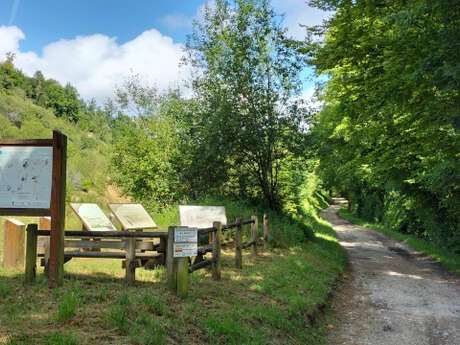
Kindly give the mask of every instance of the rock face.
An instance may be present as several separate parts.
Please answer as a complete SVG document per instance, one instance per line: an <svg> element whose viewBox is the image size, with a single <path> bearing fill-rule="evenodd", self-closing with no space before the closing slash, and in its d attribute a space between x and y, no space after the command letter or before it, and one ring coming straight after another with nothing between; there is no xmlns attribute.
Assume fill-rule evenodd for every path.
<svg viewBox="0 0 460 345"><path fill-rule="evenodd" d="M432 259L402 243L383 234L351 223L341 218L336 214L345 200L335 198L335 204L323 211L320 215L332 224L338 235L340 243L346 250L349 258L351 273L337 299L335 307L336 325L329 334L330 344L378 345L460 345L460 280Z"/></svg>

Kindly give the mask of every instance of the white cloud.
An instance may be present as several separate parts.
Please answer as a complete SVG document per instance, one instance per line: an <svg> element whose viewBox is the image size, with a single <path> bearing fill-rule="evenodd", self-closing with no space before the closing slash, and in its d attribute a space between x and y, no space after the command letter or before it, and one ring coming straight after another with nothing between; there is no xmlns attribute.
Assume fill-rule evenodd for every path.
<svg viewBox="0 0 460 345"><path fill-rule="evenodd" d="M23 32L15 26L0 26L0 61L4 59L6 52L17 52L19 49L19 41L25 37Z"/></svg>
<svg viewBox="0 0 460 345"><path fill-rule="evenodd" d="M288 31L295 39L302 40L306 37L306 32L305 28L301 27L300 24L309 26L318 25L322 23L324 19L331 17L334 12L328 12L313 8L308 6L307 1L297 0L273 0L272 4L278 13L285 14L284 24L288 29Z"/></svg>
<svg viewBox="0 0 460 345"><path fill-rule="evenodd" d="M81 36L68 40L60 40L49 44L43 48L42 54L38 55L34 52L22 52L19 47L19 41L26 38L24 34L17 26L8 27L0 26L0 60L4 59L5 54L10 51L16 54L15 65L28 75L33 75L37 70L41 70L46 77L55 79L63 84L69 82L76 87L82 97L86 99L95 98L100 102L112 96L116 85L121 85L130 74L139 74L144 81L154 84L161 89L177 86L187 76L187 71L179 68L180 59L183 54L183 45L175 42L169 37L163 35L155 29L148 30L132 40L122 44L118 43L116 37L110 37L100 34Z"/></svg>
<svg viewBox="0 0 460 345"><path fill-rule="evenodd" d="M183 14L179 13L175 13L173 14L169 14L162 18L162 22L170 28L173 29L186 28L190 28L192 25L192 19Z"/></svg>

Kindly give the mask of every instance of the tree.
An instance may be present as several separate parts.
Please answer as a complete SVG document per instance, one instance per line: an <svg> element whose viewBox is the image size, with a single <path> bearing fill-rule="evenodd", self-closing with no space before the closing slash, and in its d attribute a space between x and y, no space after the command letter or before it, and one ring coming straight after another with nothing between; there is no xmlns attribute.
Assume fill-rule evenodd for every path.
<svg viewBox="0 0 460 345"><path fill-rule="evenodd" d="M294 98L302 86L298 75L304 65L302 57L290 42L285 30L281 25L281 18L275 14L268 1L237 0L232 7L230 1L218 0L213 7L206 6L200 21L195 21L193 33L188 37L185 62L194 68L196 73L193 82L194 98L199 105L197 111L189 115L189 141L194 143L196 177L200 179L202 188L235 188L240 195L261 198L272 208L279 208L281 203L282 171L302 139L301 127L305 120L306 111Z"/></svg>
<svg viewBox="0 0 460 345"><path fill-rule="evenodd" d="M327 23L327 31L324 43L310 41L307 49L318 72L330 74L331 78L324 91L325 110L316 118L317 125L315 129L321 160L320 168L329 183L351 199L352 205L362 216L387 222L391 227L428 236L432 239L460 250L460 188L458 154L460 143L459 123L460 86L460 14L458 1L397 0L367 1L316 0L319 7L336 9L336 15Z"/></svg>
<svg viewBox="0 0 460 345"><path fill-rule="evenodd" d="M114 141L112 163L114 181L126 192L135 198L142 201L151 209L158 209L183 199L188 194L187 183L182 180L182 171L187 168L187 162L181 157L181 142L178 134L179 128L175 119L181 111L184 101L174 92L160 94L156 88L142 85L138 77L131 77L116 92L117 96L116 100L110 104L111 111L116 114L116 120L113 124Z"/></svg>

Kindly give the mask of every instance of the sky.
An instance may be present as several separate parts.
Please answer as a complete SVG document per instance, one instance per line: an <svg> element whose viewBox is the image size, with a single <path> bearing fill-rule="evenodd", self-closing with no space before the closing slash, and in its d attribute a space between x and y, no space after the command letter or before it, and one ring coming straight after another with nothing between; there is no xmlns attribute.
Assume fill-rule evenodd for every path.
<svg viewBox="0 0 460 345"><path fill-rule="evenodd" d="M197 17L206 0L14 0L13 0L0 0L0 61L4 60L7 52L13 52L15 56L15 66L31 77L38 69L48 78L52 78L64 85L69 83L76 87L81 97L87 100L94 98L101 104L108 98L113 96L115 88L120 85L131 75L137 75L147 84L156 86L160 89L181 86L188 73L187 68L179 65L187 34L191 32L193 19ZM293 38L304 39L305 31L299 24L317 25L332 14L308 7L305 0L272 0L272 4L277 13L284 14L284 24ZM310 97L313 92L314 80L311 70L307 69L302 74L304 82L304 97Z"/></svg>

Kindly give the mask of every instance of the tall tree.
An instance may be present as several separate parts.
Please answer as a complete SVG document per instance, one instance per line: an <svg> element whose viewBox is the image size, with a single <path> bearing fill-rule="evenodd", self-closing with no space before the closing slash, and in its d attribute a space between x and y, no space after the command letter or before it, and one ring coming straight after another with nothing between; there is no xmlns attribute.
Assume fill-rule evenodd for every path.
<svg viewBox="0 0 460 345"><path fill-rule="evenodd" d="M188 37L186 62L195 68L196 76L193 82L193 90L199 107L190 120L190 140L196 144L195 166L204 186L218 187L233 179L239 193L263 198L271 208L280 207L280 193L283 170L286 166L301 138L301 129L306 113L294 97L300 90L301 84L299 74L304 66L304 60L295 47L291 45L285 30L281 25L281 19L273 10L267 0L239 0L233 1L217 0L214 6L206 6L200 20L195 22L193 33Z"/></svg>
<svg viewBox="0 0 460 345"><path fill-rule="evenodd" d="M318 116L316 129L321 147L321 169L330 182L351 199L352 205L364 216L386 221L395 228L427 235L436 240L460 249L459 225L460 215L460 167L458 155L460 144L460 92L460 1L396 0L362 1L315 0L319 7L336 9L336 15L329 21L324 43L310 42L311 63L321 72L330 74L331 79L324 91L325 110Z"/></svg>

